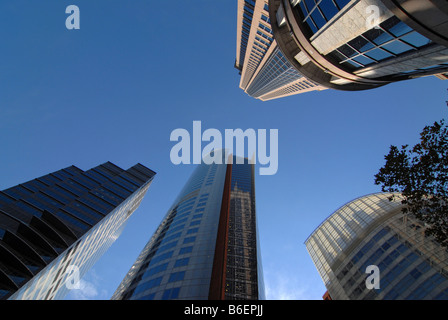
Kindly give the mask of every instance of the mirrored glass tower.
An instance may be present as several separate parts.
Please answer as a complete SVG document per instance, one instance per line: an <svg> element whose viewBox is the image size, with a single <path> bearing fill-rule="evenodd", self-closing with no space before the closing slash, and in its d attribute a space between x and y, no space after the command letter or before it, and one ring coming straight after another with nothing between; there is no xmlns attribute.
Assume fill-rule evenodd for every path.
<svg viewBox="0 0 448 320"><path fill-rule="evenodd" d="M111 245L120 234L128 218L138 207L156 173L139 163L126 171L108 162L86 171L71 166L10 188L0 191L0 299L22 300L61 299L75 284L72 280L72 276L82 277L85 273Z"/></svg>
<svg viewBox="0 0 448 320"><path fill-rule="evenodd" d="M172 299L189 300L264 299L264 288L257 228L255 201L254 166L246 159L238 158L242 163L238 165L236 157L230 157L234 164L202 164L197 167L156 231L114 294L112 299L150 300L168 300Z"/></svg>

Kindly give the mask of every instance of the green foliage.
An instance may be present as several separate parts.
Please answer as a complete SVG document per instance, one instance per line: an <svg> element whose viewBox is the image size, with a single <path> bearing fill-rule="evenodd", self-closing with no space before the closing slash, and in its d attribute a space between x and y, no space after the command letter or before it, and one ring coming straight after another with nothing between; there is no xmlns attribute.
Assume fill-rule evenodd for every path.
<svg viewBox="0 0 448 320"><path fill-rule="evenodd" d="M400 192L405 199L401 201L405 205L402 213L410 213L427 224L426 234L434 237L441 245L448 247L448 142L448 128L443 119L439 122L435 122L432 126L426 126L420 134L420 142L410 149L407 144L401 147L391 146L389 154L385 156L386 163L375 176L375 183L381 186L383 192Z"/></svg>

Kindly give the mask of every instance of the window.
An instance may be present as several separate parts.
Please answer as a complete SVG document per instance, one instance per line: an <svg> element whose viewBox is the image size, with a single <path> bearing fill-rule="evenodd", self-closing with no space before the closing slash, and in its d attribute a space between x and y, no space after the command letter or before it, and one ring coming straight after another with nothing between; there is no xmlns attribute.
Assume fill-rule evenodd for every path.
<svg viewBox="0 0 448 320"><path fill-rule="evenodd" d="M442 283L447 281L448 280L438 273L437 273L432 276L419 285L409 296L404 299L411 300L421 300L431 293L435 288L437 286ZM440 297L437 298L440 299Z"/></svg>
<svg viewBox="0 0 448 320"><path fill-rule="evenodd" d="M319 5L320 10L323 14L327 21L328 20L329 20L338 13L339 10L338 9L334 4L335 3L331 0L322 0Z"/></svg>
<svg viewBox="0 0 448 320"><path fill-rule="evenodd" d="M86 188L91 189L99 185L99 184L97 181L90 178L83 174L73 177L72 179L86 187Z"/></svg>
<svg viewBox="0 0 448 320"><path fill-rule="evenodd" d="M88 193L83 197L79 200L96 210L103 214L106 214L110 212L113 208L113 206L92 194Z"/></svg>
<svg viewBox="0 0 448 320"><path fill-rule="evenodd" d="M409 51L413 49L412 47L402 42L398 41L394 41L392 42L391 42L382 46L383 49L385 49L393 54L398 55L405 52Z"/></svg>
<svg viewBox="0 0 448 320"><path fill-rule="evenodd" d="M357 37L349 42L347 46L341 49L346 56L352 56L356 54L356 50L360 52L363 52L370 49L374 47L374 44L373 44L364 37ZM347 52L349 49L350 53Z"/></svg>
<svg viewBox="0 0 448 320"><path fill-rule="evenodd" d="M194 236L192 237L188 237L184 238L184 239L183 243L185 244L190 243L195 241L196 237Z"/></svg>
<svg viewBox="0 0 448 320"><path fill-rule="evenodd" d="M176 232L174 231L182 230L184 228L185 224L183 224L178 226L177 226L173 228L171 227L173 226L170 226L169 231L166 233Z"/></svg>
<svg viewBox="0 0 448 320"><path fill-rule="evenodd" d="M39 193L38 192L38 197L43 197L40 195L45 195L45 197L50 198L50 197L65 205L66 204L70 203L74 197L72 194L71 198L54 191L55 190L50 189L49 190L45 190L45 192Z"/></svg>
<svg viewBox="0 0 448 320"><path fill-rule="evenodd" d="M181 218L183 219L176 220L176 221L171 223L171 227L172 226L186 222L188 219L189 218Z"/></svg>
<svg viewBox="0 0 448 320"><path fill-rule="evenodd" d="M379 25L379 28L373 28L365 32L359 36L330 53L329 56L340 64L344 65L350 70L355 70L361 68L366 67L384 60L419 48L431 44L432 41L418 33L402 22L397 17L393 16Z"/></svg>
<svg viewBox="0 0 448 320"><path fill-rule="evenodd" d="M85 172L85 175L94 180L100 183L104 183L110 180L99 173L93 170L88 170L90 171Z"/></svg>
<svg viewBox="0 0 448 320"><path fill-rule="evenodd" d="M434 299L435 300L448 300L448 289L445 289L444 291L437 295Z"/></svg>
<svg viewBox="0 0 448 320"><path fill-rule="evenodd" d="M171 258L172 254L173 256L173 251L168 251L170 252L167 252L152 258L150 262L151 265L153 265L164 260Z"/></svg>
<svg viewBox="0 0 448 320"><path fill-rule="evenodd" d="M250 86L247 90L248 94L255 97L258 97L270 91L278 88L294 80L301 78L302 76L286 59L277 47L272 53L268 60ZM237 187L241 187L239 181Z"/></svg>
<svg viewBox="0 0 448 320"><path fill-rule="evenodd" d="M84 193L87 192L88 189L87 189L81 185L80 185L74 181L71 180L67 180L59 184L61 187L78 196L80 196Z"/></svg>
<svg viewBox="0 0 448 320"><path fill-rule="evenodd" d="M166 243L170 241L179 237L180 237L180 236L182 232L180 232L172 234L168 233L168 231L163 238L163 242L161 243ZM170 234L169 236L166 235Z"/></svg>
<svg viewBox="0 0 448 320"><path fill-rule="evenodd" d="M192 246L187 246L189 247L184 247L180 249L179 254L179 255L189 253L191 253L193 248Z"/></svg>
<svg viewBox="0 0 448 320"><path fill-rule="evenodd" d="M124 198L127 198L131 193L131 192L127 190L112 182L110 182L102 186L108 189L114 193Z"/></svg>
<svg viewBox="0 0 448 320"><path fill-rule="evenodd" d="M71 166L66 168L65 168L61 171L65 171L72 175L74 175L84 172L78 168L74 167L76 166Z"/></svg>
<svg viewBox="0 0 448 320"><path fill-rule="evenodd" d="M314 0L305 0L303 1L299 1L299 6L296 7L304 22L309 26L310 30L313 34L317 32L320 29L340 11L344 7L351 1L349 0L320 0L322 1Z"/></svg>
<svg viewBox="0 0 448 320"><path fill-rule="evenodd" d="M168 263L165 263L155 267L148 270L142 275L142 279L152 276L158 273L166 270L168 265Z"/></svg>
<svg viewBox="0 0 448 320"><path fill-rule="evenodd" d="M43 201L43 203L48 204L55 207L59 208L61 207L63 203L61 201L57 201L57 200L50 197L42 193L39 192L35 194L36 197Z"/></svg>
<svg viewBox="0 0 448 320"><path fill-rule="evenodd" d="M391 36L388 32L387 34L383 29L378 29L374 28L365 32L363 35L366 39L377 45L380 45L393 39L392 34Z"/></svg>
<svg viewBox="0 0 448 320"><path fill-rule="evenodd" d="M114 183L118 184L125 189L130 191L132 192L138 189L138 187L124 179L120 176L116 176L113 180Z"/></svg>
<svg viewBox="0 0 448 320"><path fill-rule="evenodd" d="M174 299L178 298L180 290L180 289L178 286L177 288L173 288L165 290L162 296L162 300L167 300Z"/></svg>
<svg viewBox="0 0 448 320"><path fill-rule="evenodd" d="M82 213L86 213L97 219L102 219L103 217L103 215L99 212L77 200L69 205L74 208L76 210Z"/></svg>
<svg viewBox="0 0 448 320"><path fill-rule="evenodd" d="M58 178L62 180L64 180L73 176L69 173L63 170L59 170L59 171L54 172L51 174Z"/></svg>
<svg viewBox="0 0 448 320"><path fill-rule="evenodd" d="M40 217L42 212L35 208L31 205L25 202L19 201L17 201L15 205L19 207L25 211L33 215Z"/></svg>
<svg viewBox="0 0 448 320"><path fill-rule="evenodd" d="M9 196L5 194L0 191L0 201L2 202L9 203L13 203L16 201L14 200Z"/></svg>
<svg viewBox="0 0 448 320"><path fill-rule="evenodd" d="M96 189L91 191L91 193L104 200L116 206L122 202L123 200L122 198L110 191L100 187Z"/></svg>
<svg viewBox="0 0 448 320"><path fill-rule="evenodd" d="M116 175L122 174L121 173L125 170L123 170L115 165L109 162L107 162L102 165L101 166L112 172Z"/></svg>
<svg viewBox="0 0 448 320"><path fill-rule="evenodd" d="M401 41L402 40L408 43L413 46L418 47L420 47L429 44L431 41L427 38L416 32L412 32L407 34L406 35L401 37Z"/></svg>
<svg viewBox="0 0 448 320"><path fill-rule="evenodd" d="M189 261L189 258L184 258L176 260L176 261L174 265L175 269L177 267L180 267L188 265Z"/></svg>
<svg viewBox="0 0 448 320"><path fill-rule="evenodd" d="M50 174L37 178L40 181L50 186L55 184L61 181L61 180Z"/></svg>
<svg viewBox="0 0 448 320"><path fill-rule="evenodd" d="M141 182L137 181L137 179L131 176L125 172L121 176L120 174L120 178L128 182L137 187L139 187L145 182L143 181Z"/></svg>
<svg viewBox="0 0 448 320"><path fill-rule="evenodd" d="M19 185L18 186L3 190L3 192L10 196L15 198L16 199L20 199L31 194L32 194L32 192L25 188Z"/></svg>
<svg viewBox="0 0 448 320"><path fill-rule="evenodd" d="M58 211L54 214L61 219L66 223L68 223L77 227L84 231L88 230L90 227L86 224L80 221L69 215L69 214L62 211Z"/></svg>
<svg viewBox="0 0 448 320"><path fill-rule="evenodd" d="M93 225L97 223L99 219L94 219L89 215L87 215L83 212L82 211L72 207L64 207L63 210L66 211L77 218L81 219L82 221L86 222L91 225Z"/></svg>
<svg viewBox="0 0 448 320"><path fill-rule="evenodd" d="M153 300L155 296L156 293L152 293L150 294L149 294L139 298L139 300Z"/></svg>
<svg viewBox="0 0 448 320"><path fill-rule="evenodd" d="M167 250L172 248L176 246L178 241L177 240L172 242L171 242L158 248L157 253L159 253Z"/></svg>
<svg viewBox="0 0 448 320"><path fill-rule="evenodd" d="M47 187L46 185L38 180L35 179L35 180L30 181L22 184L22 186L35 192L37 192L43 189L46 189Z"/></svg>
<svg viewBox="0 0 448 320"><path fill-rule="evenodd" d="M157 277L159 278L152 279L143 283L138 285L135 290L133 294L133 296L134 296L142 292L160 285L161 281L163 277Z"/></svg>
<svg viewBox="0 0 448 320"><path fill-rule="evenodd" d="M199 228L192 228L188 230L186 234L192 234L198 232Z"/></svg>
<svg viewBox="0 0 448 320"><path fill-rule="evenodd" d="M368 65L373 63L376 61L380 61L393 56L392 54L386 51L385 51L378 48L367 53L366 56L357 56L359 57L352 59L358 62L362 65Z"/></svg>
<svg viewBox="0 0 448 320"><path fill-rule="evenodd" d="M185 273L185 271L180 271L182 272L177 272L170 274L170 276L168 280L168 282L180 281L183 280Z"/></svg>

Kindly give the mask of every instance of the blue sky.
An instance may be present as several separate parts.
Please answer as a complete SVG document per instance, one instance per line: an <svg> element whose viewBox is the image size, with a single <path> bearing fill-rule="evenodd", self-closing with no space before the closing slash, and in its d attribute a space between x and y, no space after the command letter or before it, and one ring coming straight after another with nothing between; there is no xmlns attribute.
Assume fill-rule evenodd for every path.
<svg viewBox="0 0 448 320"><path fill-rule="evenodd" d="M276 175L256 177L257 210L267 297L271 299L321 299L325 288L304 246L305 239L328 216L345 203L357 197L381 190L373 184L374 175L383 164L390 145L415 144L424 126L445 117L448 82L431 77L394 84L373 90L360 92L325 91L308 93L266 102L253 99L240 90L238 71L233 68L236 49L236 1L224 0L165 1L142 0L127 1L121 0L49 0L41 1L5 0L0 3L0 137L0 190L73 164L85 170L109 160L125 169L139 162L156 171L157 175L140 207L134 214L120 237L83 280L84 290L73 291L69 299L109 299L158 225L193 170L195 165L172 165L169 155L174 143L170 141L170 133L177 128L192 130L193 120L201 120L203 129L279 129L279 167ZM65 7L76 4L81 11L81 30L65 29Z"/></svg>

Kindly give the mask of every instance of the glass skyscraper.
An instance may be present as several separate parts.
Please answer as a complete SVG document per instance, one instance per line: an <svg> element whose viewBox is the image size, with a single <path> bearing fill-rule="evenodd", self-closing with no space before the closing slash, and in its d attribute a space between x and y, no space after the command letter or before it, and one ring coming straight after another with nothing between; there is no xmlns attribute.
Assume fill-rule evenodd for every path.
<svg viewBox="0 0 448 320"><path fill-rule="evenodd" d="M255 201L254 166L245 159L243 164L236 164L237 158L233 157L233 164L202 164L198 166L176 199L158 228L114 294L112 299L148 300L169 300L174 299L185 300L264 299L264 288L257 228Z"/></svg>
<svg viewBox="0 0 448 320"><path fill-rule="evenodd" d="M80 278L110 246L120 234L129 216L137 209L156 173L139 163L126 171L108 162L86 171L71 166L10 188L0 191L0 298L14 300L61 299L73 285L74 272Z"/></svg>
<svg viewBox="0 0 448 320"><path fill-rule="evenodd" d="M247 94L253 97L264 101L299 93L326 89L313 81L303 77L285 57L278 46L274 37L269 16L269 8L267 0L238 0L237 27L237 45L235 67L239 70L241 75L240 86Z"/></svg>
<svg viewBox="0 0 448 320"><path fill-rule="evenodd" d="M387 193L377 193L358 198L346 204L337 210L314 231L305 242L308 251L327 289L324 299L343 300L444 300L448 300L448 250L440 246L432 237L424 235L425 225L409 214L402 214L402 205L399 197L391 203L388 198L393 194ZM378 287L369 288L366 283L370 274L366 269L370 266L378 267Z"/></svg>

